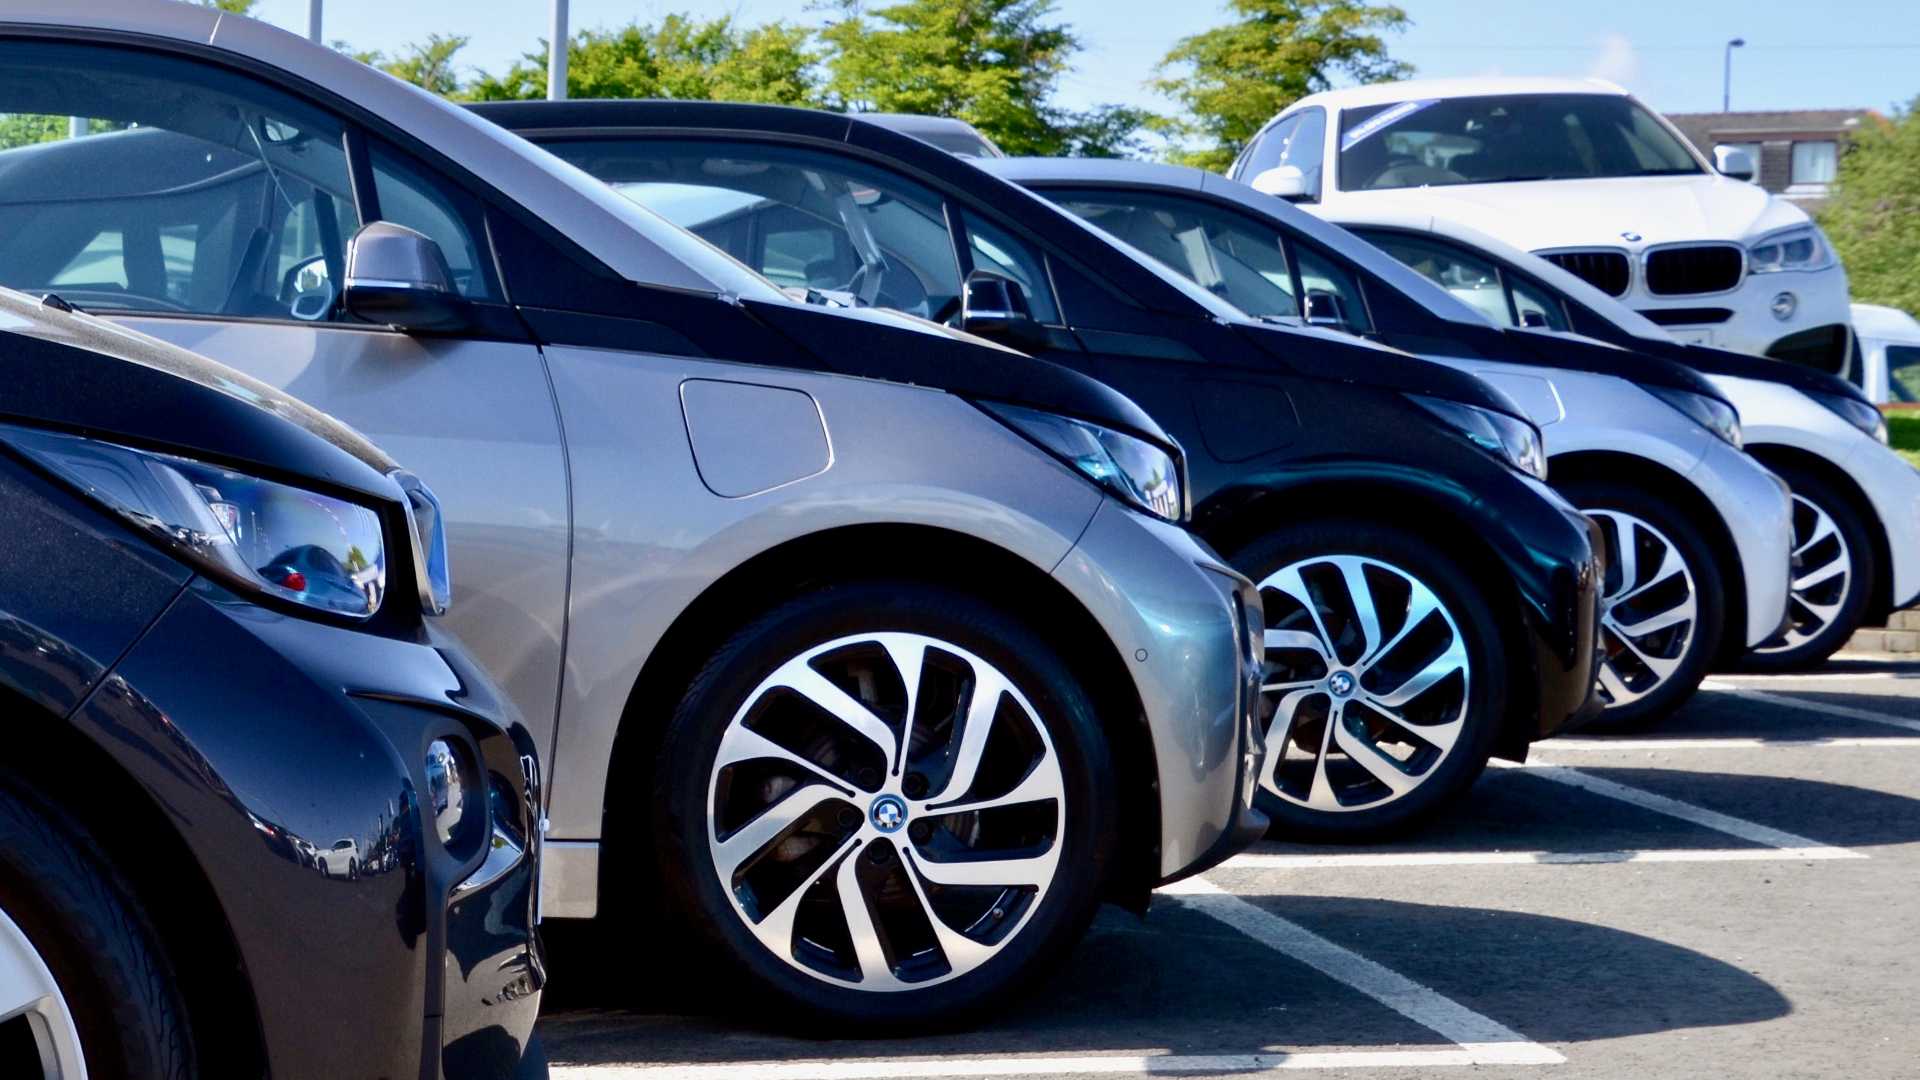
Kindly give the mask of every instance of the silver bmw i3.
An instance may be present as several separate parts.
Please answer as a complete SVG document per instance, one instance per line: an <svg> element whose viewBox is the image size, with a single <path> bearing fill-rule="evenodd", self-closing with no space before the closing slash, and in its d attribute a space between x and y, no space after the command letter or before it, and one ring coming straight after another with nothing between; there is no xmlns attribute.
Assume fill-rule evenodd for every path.
<svg viewBox="0 0 1920 1080"><path fill-rule="evenodd" d="M1103 899L1142 908L1156 884L1203 870L1264 829L1251 803L1260 596L1180 526L1188 510L1180 449L1144 412L1100 383L916 319L807 304L515 136L348 58L257 22L170 2L28 0L0 13L0 111L31 121L0 155L0 278L211 356L331 412L405 460L435 488L466 596L448 618L523 711L549 766L544 913L644 928L656 949L664 916L789 1007L830 1020L911 1023L995 1005L1073 943Z"/></svg>

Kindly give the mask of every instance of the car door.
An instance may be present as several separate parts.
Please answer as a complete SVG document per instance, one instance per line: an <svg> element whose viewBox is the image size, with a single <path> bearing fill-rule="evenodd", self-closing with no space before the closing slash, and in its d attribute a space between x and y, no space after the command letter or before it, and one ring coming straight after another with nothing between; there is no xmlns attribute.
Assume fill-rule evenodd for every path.
<svg viewBox="0 0 1920 1080"><path fill-rule="evenodd" d="M0 284L31 292L54 292L77 307L209 356L292 393L360 430L428 483L443 503L457 596L449 620L541 734L552 731L566 599L569 508L559 426L540 350L512 332L516 324L503 304L477 198L406 151L327 108L201 58L101 43L16 38L0 45ZM353 320L338 303L346 243L363 223L377 218L408 226L438 241L459 288L480 310L510 317L480 320L490 328L441 336L411 336Z"/></svg>

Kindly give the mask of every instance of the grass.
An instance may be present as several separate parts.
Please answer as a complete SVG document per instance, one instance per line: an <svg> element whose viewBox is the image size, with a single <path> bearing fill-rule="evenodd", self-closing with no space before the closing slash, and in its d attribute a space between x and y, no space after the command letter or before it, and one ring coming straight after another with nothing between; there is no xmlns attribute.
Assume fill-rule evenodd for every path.
<svg viewBox="0 0 1920 1080"><path fill-rule="evenodd" d="M1887 416L1890 445L1910 463L1920 469L1920 411L1902 410L1889 412Z"/></svg>

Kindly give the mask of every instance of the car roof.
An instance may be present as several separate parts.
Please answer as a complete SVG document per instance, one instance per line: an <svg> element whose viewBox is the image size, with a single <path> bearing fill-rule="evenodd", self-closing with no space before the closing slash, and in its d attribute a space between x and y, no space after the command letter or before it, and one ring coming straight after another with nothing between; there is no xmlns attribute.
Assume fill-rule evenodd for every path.
<svg viewBox="0 0 1920 1080"><path fill-rule="evenodd" d="M1866 336L1903 342L1920 342L1920 321L1901 309L1881 305L1854 303L1851 307L1851 317L1857 332Z"/></svg>
<svg viewBox="0 0 1920 1080"><path fill-rule="evenodd" d="M856 114L861 120L912 135L938 135L966 137L976 140L984 147L997 152L998 148L978 129L966 121L956 118L905 113L870 112Z"/></svg>
<svg viewBox="0 0 1920 1080"><path fill-rule="evenodd" d="M1433 98L1442 99L1502 95L1545 94L1584 94L1626 96L1628 92L1616 84L1596 78L1485 76L1460 78L1413 80L1375 84L1323 92L1305 97L1283 111L1290 113L1311 105L1343 109Z"/></svg>
<svg viewBox="0 0 1920 1080"><path fill-rule="evenodd" d="M1059 182L1100 184L1132 188L1201 193L1233 204L1252 215L1276 219L1325 247L1358 264L1439 317L1465 325L1492 326L1492 321L1430 280L1358 237L1281 199L1260 192L1243 183L1191 167L1113 159L1009 158L976 163L978 168L1023 183Z"/></svg>
<svg viewBox="0 0 1920 1080"><path fill-rule="evenodd" d="M304 81L377 116L466 167L530 213L554 226L614 271L631 280L701 291L729 290L731 282L710 280L669 250L679 233L661 235L665 222L548 153L438 97L343 54L257 20L169 0L10 0L0 12L0 26L65 27L160 39L215 54L241 68L270 67L277 78Z"/></svg>

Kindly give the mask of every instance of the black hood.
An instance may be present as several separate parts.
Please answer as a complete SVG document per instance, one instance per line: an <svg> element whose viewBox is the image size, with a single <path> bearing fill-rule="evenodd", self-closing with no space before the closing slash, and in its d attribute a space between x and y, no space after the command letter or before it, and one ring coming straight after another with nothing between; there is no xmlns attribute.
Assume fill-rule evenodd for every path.
<svg viewBox="0 0 1920 1080"><path fill-rule="evenodd" d="M387 476L396 464L354 430L276 389L204 357L92 317L63 311L16 292L0 289L0 421L45 426L112 441L160 449L269 474L308 479L384 498L398 498L398 490Z"/></svg>
<svg viewBox="0 0 1920 1080"><path fill-rule="evenodd" d="M1499 357L1537 366L1581 371L1618 377L1645 387L1660 387L1704 396L1732 405L1722 391L1696 369L1660 355L1657 349L1624 348L1574 334L1527 330L1505 330L1500 332L1510 343L1507 351Z"/></svg>
<svg viewBox="0 0 1920 1080"><path fill-rule="evenodd" d="M1392 348L1367 343L1345 334L1299 327L1246 322L1234 324L1236 329L1267 353L1299 373L1316 378L1446 399L1527 419L1525 410L1503 391L1472 374Z"/></svg>
<svg viewBox="0 0 1920 1080"><path fill-rule="evenodd" d="M970 398L1021 405L1083 419L1145 438L1169 448L1176 442L1143 410L1129 398L1096 379L1056 364L1040 360L935 323L879 308L848 309L743 300L742 305L760 321L796 343L817 359L819 368L836 373L932 387Z"/></svg>
<svg viewBox="0 0 1920 1080"><path fill-rule="evenodd" d="M1670 344L1648 343L1667 358L1697 372L1781 384L1807 393L1852 398L1869 405L1871 401L1861 388L1838 376L1790 362L1675 341Z"/></svg>

